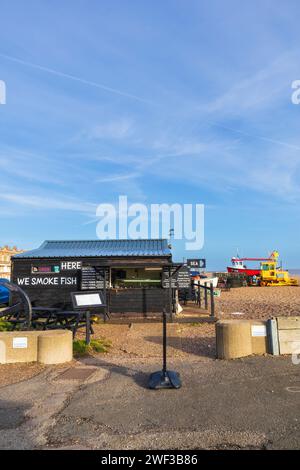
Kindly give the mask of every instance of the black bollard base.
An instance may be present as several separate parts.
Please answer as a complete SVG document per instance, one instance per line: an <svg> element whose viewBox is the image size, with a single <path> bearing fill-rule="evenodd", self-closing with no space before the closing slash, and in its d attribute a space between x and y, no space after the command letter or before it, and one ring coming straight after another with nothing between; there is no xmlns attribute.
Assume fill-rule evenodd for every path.
<svg viewBox="0 0 300 470"><path fill-rule="evenodd" d="M167 370L166 372L162 371L159 371L151 374L149 381L149 388L152 389L173 389L171 388L179 389L181 386L181 382L180 377L178 373L174 371L169 371Z"/></svg>

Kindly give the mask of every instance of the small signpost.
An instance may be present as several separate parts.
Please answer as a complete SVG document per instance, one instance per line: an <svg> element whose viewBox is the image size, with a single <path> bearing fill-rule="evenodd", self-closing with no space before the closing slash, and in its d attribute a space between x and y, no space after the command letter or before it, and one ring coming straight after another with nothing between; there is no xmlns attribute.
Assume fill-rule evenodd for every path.
<svg viewBox="0 0 300 470"><path fill-rule="evenodd" d="M173 309L172 305L173 301L173 289L189 289L191 285L191 281L190 272L189 268L181 263L173 263L172 265L164 267L163 271L162 280L162 287L169 290L169 310L170 318L172 318L173 313Z"/></svg>
<svg viewBox="0 0 300 470"><path fill-rule="evenodd" d="M182 386L181 382L180 377L178 373L174 371L167 370L167 320L166 311L164 308L163 313L163 366L162 370L152 373L149 380L149 388L157 390L160 389L178 389Z"/></svg>
<svg viewBox="0 0 300 470"><path fill-rule="evenodd" d="M187 259L187 264L193 271L193 269L198 270L207 268L206 267L206 259L196 259L192 258L194 259Z"/></svg>
<svg viewBox="0 0 300 470"><path fill-rule="evenodd" d="M74 310L85 310L86 322L86 344L90 344L91 322L90 315L91 317L91 310L106 306L105 297L103 292L99 291L87 292L82 291L80 292L75 292L71 293L72 302Z"/></svg>

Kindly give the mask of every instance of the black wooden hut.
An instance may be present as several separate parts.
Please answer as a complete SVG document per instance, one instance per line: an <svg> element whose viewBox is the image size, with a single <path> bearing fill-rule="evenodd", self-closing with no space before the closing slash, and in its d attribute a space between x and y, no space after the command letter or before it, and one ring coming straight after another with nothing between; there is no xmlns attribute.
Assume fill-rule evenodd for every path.
<svg viewBox="0 0 300 470"><path fill-rule="evenodd" d="M172 264L172 256L167 240L158 239L156 240L103 240L81 241L45 241L39 248L16 255L12 259L12 281L22 288L29 296L33 305L40 306L57 307L67 309L71 308L71 293L77 291L88 291L102 289L106 286L108 309L109 315L123 315L138 314L146 316L161 312L168 302L168 289L164 288L164 276Z"/></svg>

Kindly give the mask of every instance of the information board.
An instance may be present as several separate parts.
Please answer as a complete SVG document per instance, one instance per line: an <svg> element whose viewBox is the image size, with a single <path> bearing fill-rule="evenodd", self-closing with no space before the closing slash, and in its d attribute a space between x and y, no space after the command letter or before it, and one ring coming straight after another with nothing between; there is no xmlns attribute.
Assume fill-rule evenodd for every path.
<svg viewBox="0 0 300 470"><path fill-rule="evenodd" d="M81 280L80 284L81 286L81 290L93 290L104 289L105 268L100 267L88 266L82 266L81 273ZM109 288L109 272L106 268L106 288Z"/></svg>
<svg viewBox="0 0 300 470"><path fill-rule="evenodd" d="M93 309L101 307L105 307L104 296L102 291L98 291L98 292L89 293L83 292L75 292L71 293L71 296L74 310L75 309L81 309L86 308Z"/></svg>
<svg viewBox="0 0 300 470"><path fill-rule="evenodd" d="M172 288L183 289L189 288L191 283L190 272L189 267L187 266L182 266L176 273L177 267L172 267L171 270L171 286ZM163 288L169 288L169 268L164 268L163 273L163 277L162 284Z"/></svg>

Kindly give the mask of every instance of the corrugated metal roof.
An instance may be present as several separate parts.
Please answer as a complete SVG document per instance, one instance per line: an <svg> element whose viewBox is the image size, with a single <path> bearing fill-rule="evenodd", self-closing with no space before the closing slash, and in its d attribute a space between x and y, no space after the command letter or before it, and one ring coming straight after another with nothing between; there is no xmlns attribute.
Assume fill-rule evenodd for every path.
<svg viewBox="0 0 300 470"><path fill-rule="evenodd" d="M85 240L77 241L45 241L39 248L13 256L13 259L26 258L54 258L65 257L69 258L82 257L109 257L152 256L154 257L171 256L171 252L166 239L159 239L149 240L141 239L139 240L93 240L89 241Z"/></svg>

